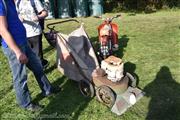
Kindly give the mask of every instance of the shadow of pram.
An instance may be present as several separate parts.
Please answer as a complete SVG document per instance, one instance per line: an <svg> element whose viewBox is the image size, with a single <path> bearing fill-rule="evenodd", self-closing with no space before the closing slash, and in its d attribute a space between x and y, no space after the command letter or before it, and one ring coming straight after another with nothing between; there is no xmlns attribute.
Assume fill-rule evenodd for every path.
<svg viewBox="0 0 180 120"><path fill-rule="evenodd" d="M49 102L47 106L39 113L36 119L58 119L56 120L63 119L70 119L74 120L78 119L79 115L82 114L82 113L87 106L88 104L91 100L90 98L86 98L80 94L80 92L78 88L77 82L70 81L67 77L63 76L58 78L57 78L55 82L53 83L52 84L56 86L58 85L62 86L62 91L54 96L52 96L48 97ZM42 98L38 99L35 101L40 101Z"/></svg>

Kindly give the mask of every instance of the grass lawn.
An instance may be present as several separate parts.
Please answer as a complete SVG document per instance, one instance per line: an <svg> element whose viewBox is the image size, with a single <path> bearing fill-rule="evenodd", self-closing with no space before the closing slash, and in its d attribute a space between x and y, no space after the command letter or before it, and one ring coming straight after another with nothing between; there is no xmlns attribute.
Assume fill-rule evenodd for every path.
<svg viewBox="0 0 180 120"><path fill-rule="evenodd" d="M116 54L124 60L125 64L125 69L131 73L138 75L138 86L146 92L146 95L132 107L125 112L122 116L118 116L110 111L110 109L97 101L96 98L91 99L85 98L82 96L78 88L78 84L64 76L56 69L56 50L49 46L49 45L44 39L44 56L50 61L50 65L45 72L53 85L61 86L63 91L58 94L47 98L42 98L39 96L40 90L31 72L28 75L29 78L28 83L33 100L45 106L44 110L34 113L32 113L19 108L16 103L14 91L12 87L12 78L7 62L0 48L0 119L12 119L14 120L25 119L29 120L34 119L46 118L47 120L51 118L77 120L75 119L84 120L160 120L180 120L180 10L173 11L162 11L151 14L138 14L134 15L127 13L122 13L122 20L116 19L115 21L119 26L119 43L120 47L118 52ZM78 18L85 23L85 29L94 44L97 39L97 27L102 21L96 18L88 17L89 18ZM66 33L77 25L70 23L68 24L57 25L56 29ZM48 20L47 23L49 23L60 20ZM106 16L112 16L115 14L106 14Z"/></svg>

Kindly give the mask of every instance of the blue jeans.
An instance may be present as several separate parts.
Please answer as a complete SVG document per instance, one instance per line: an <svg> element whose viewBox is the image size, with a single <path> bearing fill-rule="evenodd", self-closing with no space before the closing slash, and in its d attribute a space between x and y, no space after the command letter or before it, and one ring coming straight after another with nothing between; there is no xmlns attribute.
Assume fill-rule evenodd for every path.
<svg viewBox="0 0 180 120"><path fill-rule="evenodd" d="M31 103L31 97L28 89L27 82L27 74L26 67L28 67L33 73L34 74L37 81L41 89L43 94L49 94L51 89L51 85L43 71L43 67L42 67L40 59L36 55L27 44L24 45L19 47L23 53L25 53L28 58L28 63L26 64L21 64L17 59L15 54L10 48L6 48L2 47L4 53L8 59L9 63L13 76L13 85L16 93L16 97L17 101L20 106L25 108L26 107Z"/></svg>

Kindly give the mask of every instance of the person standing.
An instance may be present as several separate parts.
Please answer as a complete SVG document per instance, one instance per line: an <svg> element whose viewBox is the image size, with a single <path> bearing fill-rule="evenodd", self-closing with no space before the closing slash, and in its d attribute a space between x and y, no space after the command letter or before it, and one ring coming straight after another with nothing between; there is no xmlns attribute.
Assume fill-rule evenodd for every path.
<svg viewBox="0 0 180 120"><path fill-rule="evenodd" d="M32 102L31 98L27 84L27 74L26 67L27 67L33 72L36 79L44 96L48 96L52 94L53 93L57 93L61 89L54 89L47 78L43 71L43 68L40 60L28 45L27 43L26 30L19 18L16 10L14 1L12 0L6 0L6 4L5 5L5 0L0 0L0 34L2 37L2 47L4 55L7 57L12 73L13 79L13 85L15 90L17 103L19 104L19 106L28 110L33 111L39 110L41 108L40 106L33 103Z"/></svg>
<svg viewBox="0 0 180 120"><path fill-rule="evenodd" d="M39 0L15 0L16 6L17 12L18 10L18 15L20 19L25 27L27 32L27 37L29 45L33 50L40 58L43 66L45 68L47 67L49 63L48 62L43 56L42 39L42 32L44 28L44 20L45 18L48 14Z"/></svg>
<svg viewBox="0 0 180 120"><path fill-rule="evenodd" d="M39 22L41 27L42 33L40 34L39 41L39 54L41 61L41 62L45 69L48 65L49 63L45 58L44 60L43 51L43 43L42 42L43 38L43 34L42 34L44 30L45 17L39 20ZM49 0L45 0L44 2L41 0L40 2L42 3L44 8L46 11L47 12L48 12L50 3L49 4ZM42 12L38 13L36 14L42 14L40 13Z"/></svg>

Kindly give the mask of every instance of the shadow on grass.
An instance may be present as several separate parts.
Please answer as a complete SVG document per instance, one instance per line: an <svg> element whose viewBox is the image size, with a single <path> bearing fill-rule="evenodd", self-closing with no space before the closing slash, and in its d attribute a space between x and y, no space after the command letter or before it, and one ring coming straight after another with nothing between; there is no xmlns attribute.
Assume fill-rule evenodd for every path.
<svg viewBox="0 0 180 120"><path fill-rule="evenodd" d="M57 64L55 62L55 64L51 66L44 70L46 71L44 71L46 74L51 72L52 71L57 68Z"/></svg>
<svg viewBox="0 0 180 120"><path fill-rule="evenodd" d="M126 73L127 72L131 74L131 76L132 74L134 78L135 76L136 82L137 87L139 83L139 78L137 74L135 72L136 68L136 64L130 62L126 62L124 65L124 72Z"/></svg>
<svg viewBox="0 0 180 120"><path fill-rule="evenodd" d="M45 54L50 51L56 48L53 48L50 44L49 46L49 43L47 47L43 49L43 54Z"/></svg>
<svg viewBox="0 0 180 120"><path fill-rule="evenodd" d="M118 57L122 58L124 55L125 49L127 46L129 39L127 35L123 35L119 40L119 50L115 52L115 55Z"/></svg>
<svg viewBox="0 0 180 120"><path fill-rule="evenodd" d="M146 92L146 96L151 98L149 105L149 110L148 114L146 118L148 120L176 120L180 118L180 113L179 115L180 107L180 84L177 83L173 78L169 68L167 66L163 66L157 74L155 79L149 84L145 87L144 91Z"/></svg>
<svg viewBox="0 0 180 120"><path fill-rule="evenodd" d="M58 78L53 84L53 86L62 85L62 91L54 96L50 96L49 99L50 102L49 103L39 115L40 119L44 118L49 119L70 119L74 120L79 118L78 117L81 113L86 107L88 103L89 103L91 99L86 98L82 96L78 88L78 83L74 81L70 80L67 80L67 78L63 76L62 78ZM38 95L35 100L37 102L41 100L43 98Z"/></svg>
<svg viewBox="0 0 180 120"><path fill-rule="evenodd" d="M97 37L93 37L89 38L91 42L94 49L95 53L97 53L99 46L99 40L98 35Z"/></svg>

